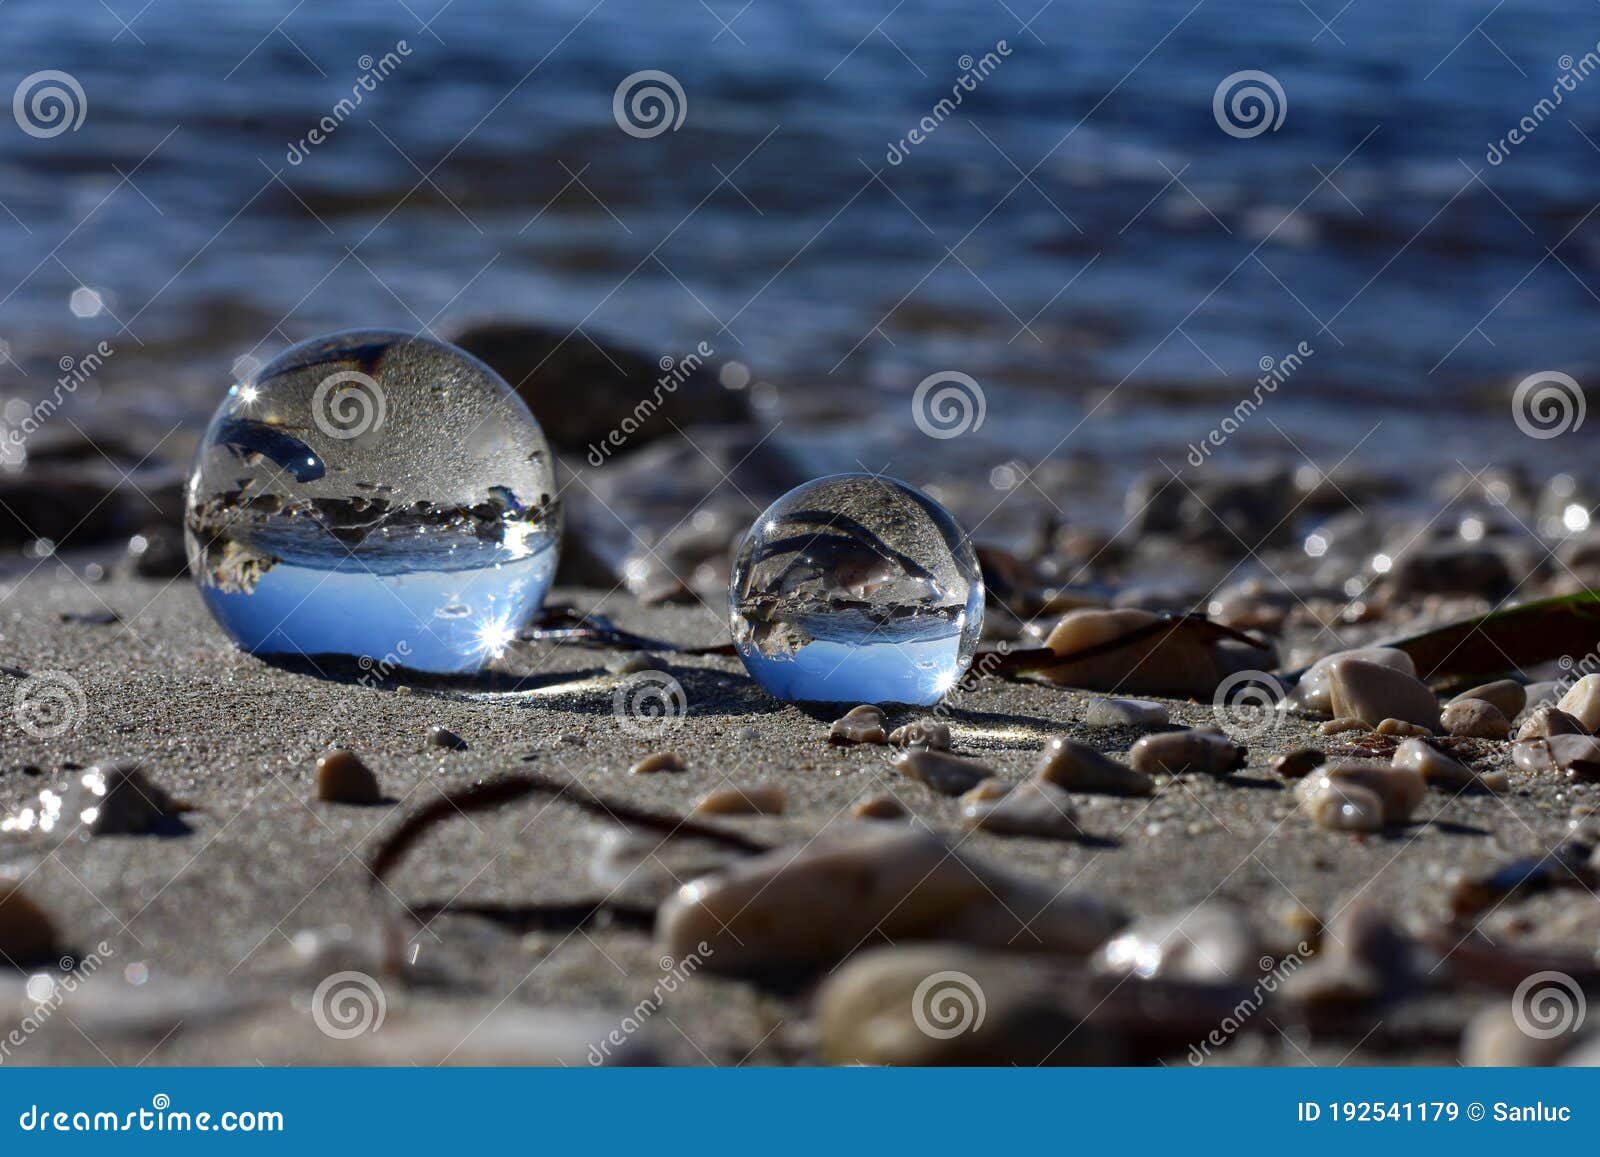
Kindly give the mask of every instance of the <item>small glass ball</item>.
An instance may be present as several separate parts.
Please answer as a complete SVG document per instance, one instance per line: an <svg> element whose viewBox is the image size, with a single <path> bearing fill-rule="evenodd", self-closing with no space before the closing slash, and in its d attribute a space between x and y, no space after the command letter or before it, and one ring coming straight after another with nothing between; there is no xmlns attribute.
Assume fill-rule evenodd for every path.
<svg viewBox="0 0 1600 1157"><path fill-rule="evenodd" d="M551 453L529 408L492 369L453 345L400 332L368 330L336 334L295 345L227 392L205 434L187 485L185 529L190 566L209 611L239 646L256 654L354 657L362 667L456 673L477 671L499 655L541 605L556 569L559 516Z"/></svg>
<svg viewBox="0 0 1600 1157"><path fill-rule="evenodd" d="M934 704L959 681L971 663L981 631L985 593L976 554L962 529L941 505L906 483L868 474L841 474L808 482L787 493L764 512L740 544L730 583L731 625L736 648L751 676L776 698L828 702Z"/></svg>

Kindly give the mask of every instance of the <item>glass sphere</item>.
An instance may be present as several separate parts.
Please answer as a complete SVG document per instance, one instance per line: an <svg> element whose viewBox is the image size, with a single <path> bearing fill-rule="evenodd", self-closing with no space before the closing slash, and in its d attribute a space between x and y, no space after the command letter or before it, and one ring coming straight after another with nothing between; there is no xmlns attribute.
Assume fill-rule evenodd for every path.
<svg viewBox="0 0 1600 1157"><path fill-rule="evenodd" d="M556 569L560 517L551 455L542 431L524 403L491 368L452 345L400 332L369 330L336 334L295 345L228 391L205 433L187 486L185 530L190 566L209 611L240 647L257 654L355 657L361 665L455 673L477 671L500 653L541 605Z"/></svg>
<svg viewBox="0 0 1600 1157"><path fill-rule="evenodd" d="M985 592L975 553L964 532L942 505L905 483L868 474L841 474L808 482L787 493L764 512L741 543L729 587L734 644L749 673L771 694L781 699L835 702L931 704L937 702L967 672L981 632Z"/></svg>

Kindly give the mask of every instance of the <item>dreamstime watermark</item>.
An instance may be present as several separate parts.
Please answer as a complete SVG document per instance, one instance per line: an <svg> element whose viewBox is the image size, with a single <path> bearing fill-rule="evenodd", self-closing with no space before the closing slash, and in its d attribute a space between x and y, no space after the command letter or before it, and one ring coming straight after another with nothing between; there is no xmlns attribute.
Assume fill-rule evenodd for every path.
<svg viewBox="0 0 1600 1157"><path fill-rule="evenodd" d="M681 684L671 675L662 671L645 671L634 675L617 687L613 695L613 713L624 732L637 737L656 738L677 726L687 712L687 697Z"/></svg>
<svg viewBox="0 0 1600 1157"><path fill-rule="evenodd" d="M1236 742L1263 736L1276 729L1283 720L1282 706L1285 696L1283 684L1273 675L1256 669L1233 673L1218 684L1213 696L1213 713L1220 727Z"/></svg>
<svg viewBox="0 0 1600 1157"><path fill-rule="evenodd" d="M1253 138L1270 130L1274 132L1283 124L1287 111L1286 95L1279 81L1273 75L1259 70L1242 70L1225 77L1215 89L1213 99L1213 115L1219 127L1230 136L1241 139Z"/></svg>
<svg viewBox="0 0 1600 1157"><path fill-rule="evenodd" d="M600 1066L610 1059L613 1050L620 1048L662 1007L665 997L673 993L697 971L714 953L706 941L700 941L696 946L696 950L677 960L665 955L658 962L662 974L655 982L649 995L640 1000L605 1037L590 1046L587 1058L591 1066Z"/></svg>
<svg viewBox="0 0 1600 1157"><path fill-rule="evenodd" d="M1212 1056L1214 1051L1226 1045L1263 1006L1268 996L1276 992L1286 979L1300 968L1311 954L1311 946L1304 940L1296 945L1295 950L1274 961L1270 956L1263 956L1257 964L1262 974L1248 994L1244 996L1207 1036L1190 1048L1188 1058L1191 1066L1199 1066Z"/></svg>
<svg viewBox="0 0 1600 1157"><path fill-rule="evenodd" d="M675 77L665 71L650 69L632 73L621 81L614 92L613 111L615 122L627 134L638 139L649 139L670 131L675 131L683 124L687 110L687 99L682 87Z"/></svg>
<svg viewBox="0 0 1600 1157"><path fill-rule="evenodd" d="M312 149L326 142L380 84L389 77L412 52L407 40L398 40L394 48L376 60L369 54L361 56L357 63L363 71L351 88L351 95L340 99L332 107L303 138L296 142L290 142L285 157L290 166L298 166L306 159Z"/></svg>
<svg viewBox="0 0 1600 1157"><path fill-rule="evenodd" d="M323 433L338 440L349 440L382 428L387 414L385 392L373 377L358 371L338 371L324 378L313 393L311 404L314 422Z"/></svg>
<svg viewBox="0 0 1600 1157"><path fill-rule="evenodd" d="M335 1040L346 1040L381 1030L386 1014L387 1006L385 991L376 979L360 971L348 970L334 973L324 978L317 986L311 998L311 1016L318 1029L325 1035Z"/></svg>
<svg viewBox="0 0 1600 1157"><path fill-rule="evenodd" d="M1191 443L1188 448L1187 460L1195 467L1201 467L1213 451L1222 447L1262 405L1265 399L1292 377L1315 352L1308 342L1302 340L1292 351L1276 359L1264 355L1258 363L1261 373L1250 395L1240 400L1229 415L1197 443Z"/></svg>
<svg viewBox="0 0 1600 1157"><path fill-rule="evenodd" d="M1531 1038L1545 1040L1566 1034L1576 1034L1582 1029L1586 1016L1586 1000L1582 987L1574 977L1564 972L1549 970L1531 974L1518 984L1511 998L1512 1017L1519 1030Z"/></svg>
<svg viewBox="0 0 1600 1157"><path fill-rule="evenodd" d="M101 941L94 950L76 961L69 957L62 958L59 965L65 975L58 977L45 973L34 974L27 982L25 990L32 1007L0 1041L0 1064L4 1063L36 1033L42 1029L67 998L86 982L115 953L107 942Z"/></svg>
<svg viewBox="0 0 1600 1157"><path fill-rule="evenodd" d="M87 114L87 97L79 81L69 73L57 70L43 70L28 75L18 84L13 97L13 112L16 123L29 136L44 139L52 138L70 130L75 132L82 126Z"/></svg>
<svg viewBox="0 0 1600 1157"><path fill-rule="evenodd" d="M24 448L27 440L53 416L79 387L91 379L116 352L109 342L102 340L89 352L77 358L65 354L57 363L61 372L49 396L39 400L21 420L5 422L0 440L0 461L8 464L25 458Z"/></svg>
<svg viewBox="0 0 1600 1157"><path fill-rule="evenodd" d="M87 715L87 699L82 687L74 677L64 671L50 670L30 675L20 683L13 696L13 715L20 728L31 737L42 740L61 738L76 728Z"/></svg>
<svg viewBox="0 0 1600 1157"><path fill-rule="evenodd" d="M1584 390L1572 376L1558 371L1539 371L1524 378L1514 389L1512 399L1512 417L1519 431L1530 438L1548 440L1580 428L1586 416L1586 398Z"/></svg>
<svg viewBox="0 0 1600 1157"><path fill-rule="evenodd" d="M594 467L601 467L615 450L623 448L631 438L663 405L665 398L675 393L688 378L701 369L715 353L709 342L700 341L693 351L679 359L664 355L657 364L662 372L649 396L641 399L621 422L597 442L591 442L588 448L587 461Z"/></svg>
<svg viewBox="0 0 1600 1157"><path fill-rule="evenodd" d="M1600 43L1576 60L1569 54L1561 56L1557 63L1562 72L1551 88L1551 97L1539 99L1505 136L1488 144L1484 159L1492 166L1497 166L1504 162L1514 148L1524 143L1564 101L1565 95L1575 92L1579 84L1600 68Z"/></svg>
<svg viewBox="0 0 1600 1157"><path fill-rule="evenodd" d="M977 980L967 973L953 970L932 973L918 984L912 995L912 1019L918 1029L930 1038L948 1039L980 1029L986 1017L986 998Z"/></svg>
<svg viewBox="0 0 1600 1157"><path fill-rule="evenodd" d="M969 375L955 371L940 371L923 379L914 391L911 404L913 420L917 428L928 437L941 440L951 439L980 428L986 415L986 397L979 383Z"/></svg>
<svg viewBox="0 0 1600 1157"><path fill-rule="evenodd" d="M912 148L925 142L963 102L965 95L972 93L987 79L1012 52L1008 42L1002 39L996 42L994 49L975 59L969 54L962 55L957 62L962 71L950 88L951 95L940 99L903 138L889 143L885 160L892 166L897 166L906 159Z"/></svg>

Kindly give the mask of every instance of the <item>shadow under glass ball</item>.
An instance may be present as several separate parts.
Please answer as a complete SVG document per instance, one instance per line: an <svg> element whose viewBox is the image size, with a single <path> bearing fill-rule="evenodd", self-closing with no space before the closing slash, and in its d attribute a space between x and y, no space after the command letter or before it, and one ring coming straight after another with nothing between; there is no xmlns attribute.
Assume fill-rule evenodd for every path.
<svg viewBox="0 0 1600 1157"><path fill-rule="evenodd" d="M771 694L785 701L934 704L960 680L972 660L981 631L985 594L975 551L954 518L936 502L908 484L868 474L842 474L808 482L780 498L757 520L738 550L730 585L731 622L735 646L749 673Z"/></svg>
<svg viewBox="0 0 1600 1157"><path fill-rule="evenodd" d="M445 673L476 672L500 654L541 605L556 569L560 516L550 451L535 418L502 378L478 360L446 343L391 330L339 333L292 346L224 397L203 438L187 488L185 529L190 565L208 609L240 647L256 654L355 657L365 670L398 668Z"/></svg>

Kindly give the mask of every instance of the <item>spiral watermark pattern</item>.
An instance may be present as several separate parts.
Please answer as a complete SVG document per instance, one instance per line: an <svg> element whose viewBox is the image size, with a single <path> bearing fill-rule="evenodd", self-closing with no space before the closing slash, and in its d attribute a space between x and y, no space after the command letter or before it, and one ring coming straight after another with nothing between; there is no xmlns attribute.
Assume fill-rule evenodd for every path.
<svg viewBox="0 0 1600 1157"><path fill-rule="evenodd" d="M1581 986L1573 976L1559 971L1540 971L1529 976L1519 983L1512 996L1512 1017L1520 1031L1531 1038L1545 1040L1566 1034L1575 1034L1582 1028L1586 1015L1586 1000Z"/></svg>
<svg viewBox="0 0 1600 1157"><path fill-rule="evenodd" d="M375 379L358 371L341 371L324 378L312 396L313 421L322 432L335 439L347 440L381 429L386 417L386 401L384 392Z"/></svg>
<svg viewBox="0 0 1600 1157"><path fill-rule="evenodd" d="M615 91L613 101L613 113L617 124L626 134L639 139L649 139L680 128L686 116L687 100L683 89L675 77L663 71L651 69L636 72L624 78Z"/></svg>
<svg viewBox="0 0 1600 1157"><path fill-rule="evenodd" d="M645 671L634 676L615 690L613 697L613 712L624 732L634 736L655 738L674 728L687 712L687 697L680 683L668 673L659 671Z"/></svg>
<svg viewBox="0 0 1600 1157"><path fill-rule="evenodd" d="M1514 389L1512 401L1513 420L1521 433L1536 440L1548 440L1580 428L1586 416L1586 397L1583 389L1571 375L1556 371L1541 371L1524 378Z"/></svg>
<svg viewBox="0 0 1600 1157"><path fill-rule="evenodd" d="M341 971L330 975L320 982L313 993L311 1015L319 1030L331 1039L346 1040L380 1030L386 1015L386 998L380 983L368 974L357 971Z"/></svg>
<svg viewBox="0 0 1600 1157"><path fill-rule="evenodd" d="M912 399L912 416L917 428L928 437L941 440L954 438L981 427L986 414L986 397L979 383L969 375L954 371L941 371L924 378L915 389Z"/></svg>
<svg viewBox="0 0 1600 1157"><path fill-rule="evenodd" d="M29 74L18 85L13 96L13 113L17 124L27 135L42 139L52 138L70 130L75 131L82 126L87 114L87 98L81 85L73 75L59 70L45 70Z"/></svg>
<svg viewBox="0 0 1600 1157"><path fill-rule="evenodd" d="M912 996L912 1018L918 1029L931 1038L948 1039L980 1029L986 1016L986 998L978 982L970 975L959 971L949 970L931 974L918 985Z"/></svg>
<svg viewBox="0 0 1600 1157"><path fill-rule="evenodd" d="M77 680L65 672L51 670L29 676L17 687L13 702L13 716L23 731L36 739L59 739L76 728L87 715L87 702L85 694Z"/></svg>
<svg viewBox="0 0 1600 1157"><path fill-rule="evenodd" d="M1273 675L1257 670L1247 670L1231 674L1219 684L1213 696L1213 713L1220 727L1235 741L1263 736L1276 729L1284 718L1279 708L1286 695L1282 683Z"/></svg>
<svg viewBox="0 0 1600 1157"><path fill-rule="evenodd" d="M1213 113L1217 124L1228 135L1241 139L1250 139L1269 131L1275 132L1283 124L1287 111L1287 99L1281 84L1271 74L1258 70L1243 70L1226 76L1215 89L1213 100Z"/></svg>

